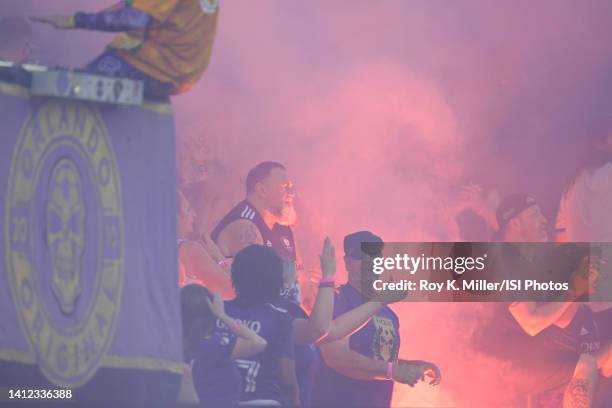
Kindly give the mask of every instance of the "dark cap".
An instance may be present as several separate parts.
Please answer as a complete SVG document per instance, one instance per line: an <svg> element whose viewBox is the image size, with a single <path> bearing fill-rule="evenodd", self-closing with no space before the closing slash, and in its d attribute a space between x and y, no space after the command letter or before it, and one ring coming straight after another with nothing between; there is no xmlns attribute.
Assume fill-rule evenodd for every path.
<svg viewBox="0 0 612 408"><path fill-rule="evenodd" d="M512 194L504 198L498 207L496 212L496 216L499 228L502 229L507 225L509 221L518 215L523 211L532 206L537 204L535 199L525 194Z"/></svg>
<svg viewBox="0 0 612 408"><path fill-rule="evenodd" d="M362 259L363 253L365 253L371 256L381 256L383 245L383 240L378 236L368 231L359 231L345 236L343 245L345 256L355 259ZM364 246L362 251L362 243L369 243Z"/></svg>

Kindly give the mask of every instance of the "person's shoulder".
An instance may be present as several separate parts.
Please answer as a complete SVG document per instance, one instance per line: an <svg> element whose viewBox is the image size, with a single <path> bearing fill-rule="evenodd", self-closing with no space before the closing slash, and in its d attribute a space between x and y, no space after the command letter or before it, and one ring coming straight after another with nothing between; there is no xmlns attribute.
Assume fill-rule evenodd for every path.
<svg viewBox="0 0 612 408"><path fill-rule="evenodd" d="M192 240L183 240L178 248L178 254L180 259L185 256L190 257L196 256L201 254L205 249L202 244L196 241Z"/></svg>
<svg viewBox="0 0 612 408"><path fill-rule="evenodd" d="M288 310L282 307L270 303L266 303L264 309L266 314L269 316L270 320L276 322L276 324L280 325L279 327L283 325L291 324L294 318Z"/></svg>
<svg viewBox="0 0 612 408"><path fill-rule="evenodd" d="M179 245L179 250L183 250L184 249L192 251L193 250L203 250L204 248L202 244L200 242L186 239L187 240L182 240L180 246Z"/></svg>
<svg viewBox="0 0 612 408"><path fill-rule="evenodd" d="M274 302L274 306L278 307L278 308L286 310L288 314L295 318L308 318L308 315L300 305L284 298L280 298L278 301Z"/></svg>
<svg viewBox="0 0 612 408"><path fill-rule="evenodd" d="M278 233L282 233L288 235L293 236L293 231L291 227L289 226L276 223L275 225L274 223L274 230Z"/></svg>
<svg viewBox="0 0 612 408"><path fill-rule="evenodd" d="M342 285L335 290L334 299L334 309L335 313L342 313L357 307L364 302L362 295L354 288L350 284L346 284Z"/></svg>
<svg viewBox="0 0 612 408"><path fill-rule="evenodd" d="M244 218L238 218L228 223L228 224L225 228L225 229L236 230L240 230L248 228L253 228L257 229L257 226L254 221Z"/></svg>
<svg viewBox="0 0 612 408"><path fill-rule="evenodd" d="M239 248L243 248L251 244L262 244L262 235L260 230L253 220L242 218L237 218L229 222L218 231L218 240L229 240L229 242L234 242Z"/></svg>
<svg viewBox="0 0 612 408"><path fill-rule="evenodd" d="M351 284L346 283L346 284L340 286L335 289L335 298L348 301L356 300L361 298L361 296L357 290L350 285Z"/></svg>
<svg viewBox="0 0 612 408"><path fill-rule="evenodd" d="M265 306L266 310L268 310L273 314L284 315L288 315L289 314L286 308L281 307L270 303L266 303Z"/></svg>

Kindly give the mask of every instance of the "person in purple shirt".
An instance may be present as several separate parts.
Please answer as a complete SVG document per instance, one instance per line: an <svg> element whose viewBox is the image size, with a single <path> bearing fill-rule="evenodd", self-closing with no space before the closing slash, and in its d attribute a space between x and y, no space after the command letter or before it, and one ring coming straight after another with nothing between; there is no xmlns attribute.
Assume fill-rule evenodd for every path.
<svg viewBox="0 0 612 408"><path fill-rule="evenodd" d="M239 401L243 386L241 377L234 359L250 357L264 350L267 344L265 340L252 330L228 317L224 309L224 303L218 294L211 294L205 287L195 284L191 284L181 288L181 306L183 326L184 359L186 366L179 396L179 402L200 402L203 406L218 405L236 405ZM215 331L215 320L222 321L229 330L221 334Z"/></svg>
<svg viewBox="0 0 612 408"><path fill-rule="evenodd" d="M257 333L267 341L268 347L262 352L248 359L238 359L237 364L240 369L244 383L241 399L242 403L274 405L288 404L299 405L299 391L295 372L292 318L286 311L273 305L280 295L283 282L283 267L281 258L270 248L258 245L251 245L238 252L232 264L232 281L237 295L235 299L225 302L225 309L229 315ZM217 320L217 327L222 334L226 331L226 324Z"/></svg>
<svg viewBox="0 0 612 408"><path fill-rule="evenodd" d="M441 376L439 368L430 362L398 360L400 345L399 320L397 315L386 305L364 326L349 337L323 344L319 348L323 358L316 378L313 396L313 406L357 406L388 407L391 403L394 381L413 385L427 376L432 378L430 383L434 385L439 383ZM334 302L334 318L348 311L359 307L368 300L362 294L362 262L370 262L373 257L380 256L382 248L382 239L368 231L361 231L346 236L344 240L345 266L349 275L348 284L340 287ZM374 243L366 247L373 253L363 254L362 243Z"/></svg>
<svg viewBox="0 0 612 408"><path fill-rule="evenodd" d="M243 404L272 404L285 403L310 405L310 396L317 360L312 361L311 354L301 353L301 348L336 341L343 338L360 329L368 320L386 305L381 302L366 302L337 316L332 321L334 292L334 277L336 268L335 251L330 239L325 238L320 259L323 278L319 286L319 291L311 314L294 312L299 307L281 299L281 287L283 283L283 261L270 247L257 245L248 246L237 254L232 266L232 280L237 298L225 304L229 315L240 320L268 341L269 347L262 353L248 360L237 362L242 369L245 388L242 397ZM219 322L218 329L224 331L224 324Z"/></svg>

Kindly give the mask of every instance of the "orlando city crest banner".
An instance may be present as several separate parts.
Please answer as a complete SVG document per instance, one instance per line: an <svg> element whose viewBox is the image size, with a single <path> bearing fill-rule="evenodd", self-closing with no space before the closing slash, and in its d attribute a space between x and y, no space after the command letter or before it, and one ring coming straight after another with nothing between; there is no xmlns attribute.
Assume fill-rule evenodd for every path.
<svg viewBox="0 0 612 408"><path fill-rule="evenodd" d="M174 131L170 111L97 105L58 99L30 99L20 87L0 83L0 132L2 136L0 151L0 269L0 387L35 387L69 388L82 400L171 400L175 398L182 355L179 301L177 278Z"/></svg>

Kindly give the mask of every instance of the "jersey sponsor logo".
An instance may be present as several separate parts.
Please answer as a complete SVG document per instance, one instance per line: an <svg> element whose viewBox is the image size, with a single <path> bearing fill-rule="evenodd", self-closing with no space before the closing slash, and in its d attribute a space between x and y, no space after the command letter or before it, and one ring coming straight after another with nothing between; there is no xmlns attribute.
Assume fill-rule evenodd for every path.
<svg viewBox="0 0 612 408"><path fill-rule="evenodd" d="M203 12L206 14L214 14L217 10L219 6L219 0L200 0L200 4Z"/></svg>
<svg viewBox="0 0 612 408"><path fill-rule="evenodd" d="M378 316L374 316L372 320L375 327L375 332L372 345L374 358L386 361L394 361L397 357L398 349L397 334L393 323L390 319Z"/></svg>
<svg viewBox="0 0 612 408"><path fill-rule="evenodd" d="M266 246L271 247L272 247L272 243L269 239L268 241L267 239Z"/></svg>
<svg viewBox="0 0 612 408"><path fill-rule="evenodd" d="M584 327L582 327L580 331L580 335L582 336L590 334L589 333L589 331Z"/></svg>
<svg viewBox="0 0 612 408"><path fill-rule="evenodd" d="M46 378L55 385L67 387L82 385L94 375L114 336L124 278L124 235L120 175L109 136L101 119L95 110L83 104L54 100L41 103L26 119L14 149L6 193L6 208L4 216L5 259L12 296L23 332L37 358L38 366Z"/></svg>
<svg viewBox="0 0 612 408"><path fill-rule="evenodd" d="M290 240L286 237L284 235L281 239L282 242L286 249L291 250L292 248L292 246Z"/></svg>

